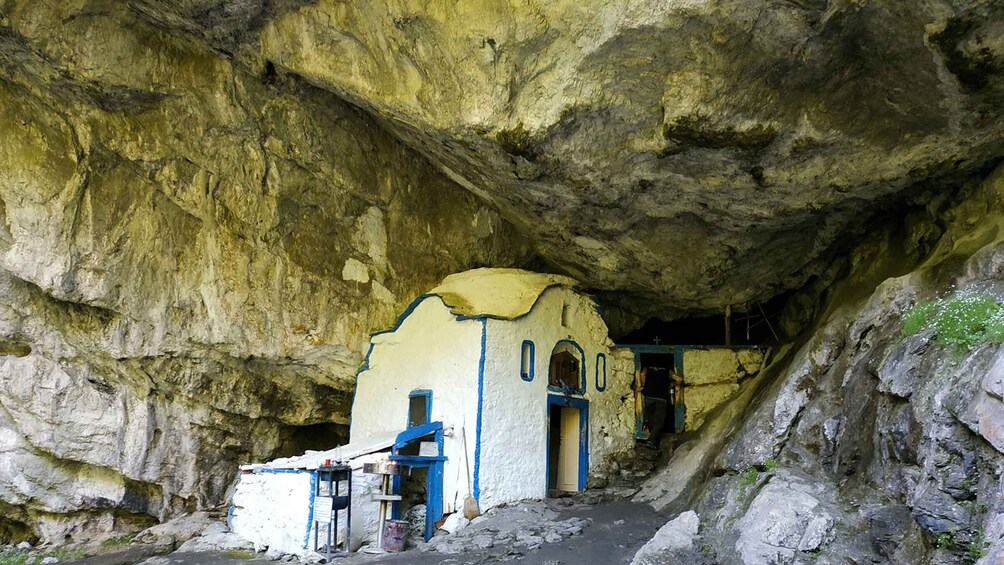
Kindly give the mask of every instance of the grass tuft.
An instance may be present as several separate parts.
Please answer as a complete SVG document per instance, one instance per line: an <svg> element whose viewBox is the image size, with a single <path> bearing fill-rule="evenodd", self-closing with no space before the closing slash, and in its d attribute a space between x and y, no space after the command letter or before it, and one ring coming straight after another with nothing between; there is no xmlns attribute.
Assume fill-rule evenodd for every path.
<svg viewBox="0 0 1004 565"><path fill-rule="evenodd" d="M125 535L115 536L105 539L100 543L100 547L108 549L109 548L115 548L127 545L131 542L134 536L130 533Z"/></svg>
<svg viewBox="0 0 1004 565"><path fill-rule="evenodd" d="M1004 343L1004 305L988 292L982 291L957 293L953 296L915 305L903 318L903 334L908 337L925 329L933 328L939 340L948 345L962 351L970 350L979 345L986 343Z"/></svg>

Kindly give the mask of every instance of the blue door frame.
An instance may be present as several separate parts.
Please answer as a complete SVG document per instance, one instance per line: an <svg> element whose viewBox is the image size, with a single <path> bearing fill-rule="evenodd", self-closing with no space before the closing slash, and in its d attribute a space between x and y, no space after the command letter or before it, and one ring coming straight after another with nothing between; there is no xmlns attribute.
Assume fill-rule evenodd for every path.
<svg viewBox="0 0 1004 565"><path fill-rule="evenodd" d="M443 486L444 464L447 459L444 455L444 435L442 422L434 422L413 427L397 435L389 459L399 464L414 468L428 468L426 491L426 515L424 536L426 542L431 538L436 529L436 523L443 519ZM399 455L399 450L411 442L433 434L438 450L438 456L417 456ZM400 502L394 502L392 506L392 516L395 520L400 518ZM393 480L393 490L394 494L400 494L400 476L395 476Z"/></svg>
<svg viewBox="0 0 1004 565"><path fill-rule="evenodd" d="M547 429L545 457L545 496L549 488L550 466L550 455L549 451L551 443L550 432L550 427L551 406L571 407L579 410L579 448L578 491L585 491L588 473L588 442L589 402L582 398L551 394L547 395L546 415Z"/></svg>

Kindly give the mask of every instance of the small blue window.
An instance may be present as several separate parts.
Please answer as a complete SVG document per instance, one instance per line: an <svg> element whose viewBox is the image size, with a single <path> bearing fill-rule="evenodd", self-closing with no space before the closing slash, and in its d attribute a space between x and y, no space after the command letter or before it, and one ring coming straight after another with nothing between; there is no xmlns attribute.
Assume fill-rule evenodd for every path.
<svg viewBox="0 0 1004 565"><path fill-rule="evenodd" d="M597 355L595 367L596 372L595 379L596 390L601 392L605 390L607 385L607 378L606 357L604 353L598 353Z"/></svg>
<svg viewBox="0 0 1004 565"><path fill-rule="evenodd" d="M521 379L527 382L531 382L534 378L535 366L534 356L535 350L535 346L533 342L529 340L522 341L521 350L520 373Z"/></svg>
<svg viewBox="0 0 1004 565"><path fill-rule="evenodd" d="M412 428L418 426L430 423L432 399L432 391L423 389L413 390L409 394L408 428Z"/></svg>

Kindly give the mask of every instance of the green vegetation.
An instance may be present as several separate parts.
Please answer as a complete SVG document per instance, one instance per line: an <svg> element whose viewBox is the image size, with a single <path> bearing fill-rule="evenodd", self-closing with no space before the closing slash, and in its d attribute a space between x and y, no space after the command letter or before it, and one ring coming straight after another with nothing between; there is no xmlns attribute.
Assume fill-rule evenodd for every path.
<svg viewBox="0 0 1004 565"><path fill-rule="evenodd" d="M932 301L920 303L910 310L903 318L903 334L907 336L914 335L924 329L933 328L939 340L962 351L969 350L983 343L1004 343L1004 305L988 292L982 291L971 291Z"/></svg>
<svg viewBox="0 0 1004 565"><path fill-rule="evenodd" d="M710 544L704 544L701 548L701 552L706 555L711 555L714 553L714 549L712 545Z"/></svg>
<svg viewBox="0 0 1004 565"><path fill-rule="evenodd" d="M130 534L111 537L104 540L100 543L100 547L107 549L120 547L129 544L132 540L134 536Z"/></svg>
<svg viewBox="0 0 1004 565"><path fill-rule="evenodd" d="M0 565L25 565L29 558L29 554L27 553L8 551L0 551Z"/></svg>
<svg viewBox="0 0 1004 565"><path fill-rule="evenodd" d="M759 475L759 470L755 467L750 466L740 475L742 484L747 485L751 485L757 482Z"/></svg>
<svg viewBox="0 0 1004 565"><path fill-rule="evenodd" d="M982 558L987 554L985 536L983 532L979 531L973 538L968 545L966 552L967 557L974 562Z"/></svg>
<svg viewBox="0 0 1004 565"><path fill-rule="evenodd" d="M0 550L0 565L26 565L30 563L40 563L43 558L48 557L55 557L61 562L73 561L78 560L86 556L83 550L74 548L55 548L49 551L41 552L37 551L27 552L16 550L6 551Z"/></svg>
<svg viewBox="0 0 1004 565"><path fill-rule="evenodd" d="M222 553L227 557L233 559L247 560L251 559L256 556L252 551L238 550L227 550Z"/></svg>
<svg viewBox="0 0 1004 565"><path fill-rule="evenodd" d="M764 462L764 466L767 471L773 471L779 467L778 463L774 458L769 458Z"/></svg>

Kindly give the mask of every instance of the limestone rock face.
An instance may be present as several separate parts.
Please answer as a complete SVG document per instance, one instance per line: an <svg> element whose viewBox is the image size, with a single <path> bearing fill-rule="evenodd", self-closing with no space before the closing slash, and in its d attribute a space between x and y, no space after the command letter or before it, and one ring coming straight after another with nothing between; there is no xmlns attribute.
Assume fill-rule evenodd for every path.
<svg viewBox="0 0 1004 565"><path fill-rule="evenodd" d="M1002 155L1004 77L1003 6L993 2L765 2L745 0L678 2L651 0L616 2L547 0L526 5L503 2L393 0L379 3L324 0L298 7L287 6L245 37L248 58L309 79L379 114L391 130L533 237L537 249L554 265L608 294L607 299L637 313L709 310L761 300L819 275L872 213L906 197L925 179L972 170ZM166 11L160 2L143 1L149 14ZM190 25L212 35L214 28L190 17Z"/></svg>
<svg viewBox="0 0 1004 565"><path fill-rule="evenodd" d="M223 505L239 464L338 444L345 436L354 378L370 332L389 325L407 302L449 273L476 266L523 263L532 252L504 219L380 128L371 118L339 99L300 80L253 75L204 45L168 34L119 3L4 2L0 31L0 306L0 537L58 540L117 527L140 527L182 511Z"/></svg>

